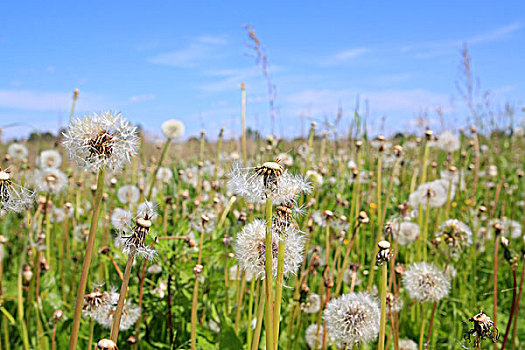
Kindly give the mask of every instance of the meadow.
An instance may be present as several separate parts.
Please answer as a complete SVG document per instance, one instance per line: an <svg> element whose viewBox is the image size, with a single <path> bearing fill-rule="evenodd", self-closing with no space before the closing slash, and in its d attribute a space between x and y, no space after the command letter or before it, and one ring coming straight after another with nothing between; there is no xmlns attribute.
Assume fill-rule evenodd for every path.
<svg viewBox="0 0 525 350"><path fill-rule="evenodd" d="M67 128L54 139L21 140L0 144L0 308L1 314L0 349L377 349L525 349L525 312L521 304L525 272L524 199L525 136L523 125L488 128L472 124L458 130L427 130L420 133L400 133L388 138L367 135L363 120L357 114L346 136L337 135L312 122L308 136L291 140L243 134L242 139L223 139L223 129L212 135L202 134L183 142L184 124L170 119L162 125L163 140L150 141L120 114L106 112L72 118Z"/></svg>

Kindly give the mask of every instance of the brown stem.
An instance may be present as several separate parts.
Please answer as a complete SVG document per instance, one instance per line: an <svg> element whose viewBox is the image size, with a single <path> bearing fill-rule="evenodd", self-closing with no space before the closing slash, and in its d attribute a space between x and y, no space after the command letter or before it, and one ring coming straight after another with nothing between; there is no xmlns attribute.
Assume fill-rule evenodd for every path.
<svg viewBox="0 0 525 350"><path fill-rule="evenodd" d="M516 300L517 282L516 270L515 265L512 266L513 280L513 296L511 310L504 337L501 350L504 350L507 342L510 331L510 329L515 309Z"/></svg>
<svg viewBox="0 0 525 350"><path fill-rule="evenodd" d="M520 302L522 294L523 287L525 275L525 264L524 262L522 269L520 280L519 292L518 293L515 310L514 315L515 315L513 328L512 339L511 337L512 350L516 349L515 348L515 341L517 330L518 317L519 313Z"/></svg>

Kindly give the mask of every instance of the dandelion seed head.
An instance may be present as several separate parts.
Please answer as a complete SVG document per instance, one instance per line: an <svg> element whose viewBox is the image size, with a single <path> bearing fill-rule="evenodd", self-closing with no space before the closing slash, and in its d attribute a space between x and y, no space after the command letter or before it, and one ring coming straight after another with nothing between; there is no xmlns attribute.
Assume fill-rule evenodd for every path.
<svg viewBox="0 0 525 350"><path fill-rule="evenodd" d="M137 203L140 197L140 191L136 186L132 185L127 185L120 187L117 192L117 197L119 201L123 204L132 204Z"/></svg>
<svg viewBox="0 0 525 350"><path fill-rule="evenodd" d="M447 152L451 153L457 151L460 147L460 142L459 137L454 134L453 132L449 131L445 131L439 135L439 139L437 141L437 146L441 149Z"/></svg>
<svg viewBox="0 0 525 350"><path fill-rule="evenodd" d="M97 170L104 167L114 170L122 168L125 163L129 163L132 157L137 154L139 139L137 135L137 128L129 124L127 120L122 117L120 113L116 114L109 112L99 114L89 115L83 118L77 118L72 120L63 134L64 138L63 143L69 154L69 158L73 161L81 168L88 170Z"/></svg>
<svg viewBox="0 0 525 350"><path fill-rule="evenodd" d="M403 284L412 299L422 302L429 301L438 301L447 296L450 290L450 280L446 277L444 273L432 264L423 262L413 264L408 267L403 275Z"/></svg>
<svg viewBox="0 0 525 350"><path fill-rule="evenodd" d="M0 210L4 212L4 216L8 211L21 212L28 206L32 203L35 193L13 182L9 171L0 169Z"/></svg>
<svg viewBox="0 0 525 350"><path fill-rule="evenodd" d="M173 119L172 119L165 121L161 126L162 133L169 139L178 139L183 136L185 130L185 126L184 125L181 121Z"/></svg>
<svg viewBox="0 0 525 350"><path fill-rule="evenodd" d="M450 188L450 199L454 198L455 190L454 184L450 184L448 180L439 179L434 181L422 184L412 193L410 194L408 202L413 208L417 208L420 204L424 210L425 208L426 210L427 200L430 207L439 207L443 206L446 202L448 197L449 190Z"/></svg>
<svg viewBox="0 0 525 350"><path fill-rule="evenodd" d="M324 329L323 325L319 325L319 329L317 323L315 323L308 326L305 332L305 339L308 345L309 349L315 350L322 349ZM331 340L328 334L328 344L326 345L331 345Z"/></svg>
<svg viewBox="0 0 525 350"><path fill-rule="evenodd" d="M444 236L446 243L455 247L459 246L461 244L465 244L469 245L472 244L472 230L464 223L456 219L449 219L443 223L440 227L440 232L437 233L437 236Z"/></svg>
<svg viewBox="0 0 525 350"><path fill-rule="evenodd" d="M237 234L234 245L235 255L241 268L257 277L263 277L265 273L266 231L266 223L262 220L254 220L253 222L245 226L243 230ZM285 245L284 264L283 275L287 277L292 274L295 274L302 261L305 237L302 232L293 227L289 227L281 237L278 232L272 232L273 277L277 276L277 261L279 240L283 238Z"/></svg>
<svg viewBox="0 0 525 350"><path fill-rule="evenodd" d="M61 164L62 162L62 158L59 152L55 150L51 149L49 150L45 150L41 152L39 157L38 157L36 162L39 167L43 168L58 168Z"/></svg>
<svg viewBox="0 0 525 350"><path fill-rule="evenodd" d="M325 321L328 332L337 346L342 347L346 344L368 343L376 339L379 331L380 311L379 305L370 294L362 292L360 293L350 293L329 301L323 313L323 318Z"/></svg>
<svg viewBox="0 0 525 350"><path fill-rule="evenodd" d="M301 303L300 307L303 312L308 313L315 313L319 312L321 305L321 299L319 295L311 292L307 295L306 300L305 302Z"/></svg>
<svg viewBox="0 0 525 350"><path fill-rule="evenodd" d="M393 220L390 226L392 228L392 232L397 239L398 244L402 245L406 245L415 241L419 235L420 229L418 224L406 221Z"/></svg>
<svg viewBox="0 0 525 350"><path fill-rule="evenodd" d="M173 171L169 168L164 167L160 167L158 170L156 177L156 179L161 181L167 183L172 179L173 175Z"/></svg>
<svg viewBox="0 0 525 350"><path fill-rule="evenodd" d="M68 183L68 178L63 172L58 169L54 168L47 168L39 170L35 170L33 177L33 181L39 191L51 194L57 194L63 191L67 187Z"/></svg>
<svg viewBox="0 0 525 350"><path fill-rule="evenodd" d="M11 144L10 144L7 150L7 154L13 159L20 160L28 159L27 158L29 152L26 146L20 143L13 143Z"/></svg>
<svg viewBox="0 0 525 350"><path fill-rule="evenodd" d="M410 339L401 339L399 340L398 349L401 350L418 350L418 344L412 340Z"/></svg>
<svg viewBox="0 0 525 350"><path fill-rule="evenodd" d="M117 231L121 232L131 225L131 224L133 217L132 213L128 210L125 210L121 208L115 208L111 216L111 222L113 226Z"/></svg>

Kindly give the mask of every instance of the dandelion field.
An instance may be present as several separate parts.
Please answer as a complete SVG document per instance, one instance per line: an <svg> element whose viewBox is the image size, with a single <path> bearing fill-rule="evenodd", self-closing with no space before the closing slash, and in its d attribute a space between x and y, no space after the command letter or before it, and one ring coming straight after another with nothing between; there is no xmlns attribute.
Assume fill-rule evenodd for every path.
<svg viewBox="0 0 525 350"><path fill-rule="evenodd" d="M487 130L472 125L460 130L429 130L420 134L399 134L389 138L367 135L360 117L356 116L348 137L334 136L312 122L308 137L291 140L251 137L223 140L223 130L183 142L184 124L171 120L162 124L163 141L152 143L121 115L109 112L75 118L57 139L0 143L0 273L1 349L405 349L525 349L525 312L521 302L525 273L524 199L525 140L523 126Z"/></svg>

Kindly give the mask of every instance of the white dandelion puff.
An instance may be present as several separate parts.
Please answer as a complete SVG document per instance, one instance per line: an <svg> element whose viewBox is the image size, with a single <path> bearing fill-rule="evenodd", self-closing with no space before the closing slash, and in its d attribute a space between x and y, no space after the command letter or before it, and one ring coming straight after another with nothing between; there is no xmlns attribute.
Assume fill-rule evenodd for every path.
<svg viewBox="0 0 525 350"><path fill-rule="evenodd" d="M0 210L5 212L4 214L10 211L18 212L22 211L33 202L34 192L27 189L13 182L10 172L7 170L2 170L0 167Z"/></svg>
<svg viewBox="0 0 525 350"><path fill-rule="evenodd" d="M315 293L309 293L306 298L306 301L302 303L301 304L300 306L302 311L306 313L315 313L319 312L321 305L321 299L319 295Z"/></svg>
<svg viewBox="0 0 525 350"><path fill-rule="evenodd" d="M157 172L156 177L156 179L161 181L167 183L172 179L173 175L173 171L169 168L164 167L160 167Z"/></svg>
<svg viewBox="0 0 525 350"><path fill-rule="evenodd" d="M111 216L111 222L113 226L117 231L121 232L131 225L133 217L132 213L128 210L125 210L121 208L115 208Z"/></svg>
<svg viewBox="0 0 525 350"><path fill-rule="evenodd" d="M75 162L78 166L87 170L97 170L104 167L114 170L122 168L125 163L129 163L132 157L137 154L139 139L137 135L137 128L129 123L120 113L116 114L109 112L99 114L89 115L83 118L77 118L72 120L63 134L64 138L63 143L68 152L70 159Z"/></svg>
<svg viewBox="0 0 525 350"><path fill-rule="evenodd" d="M449 219L443 223L440 227L440 232L437 233L436 236L443 236L446 243L456 247L461 244L465 244L469 245L472 244L472 230L464 223L456 219Z"/></svg>
<svg viewBox="0 0 525 350"><path fill-rule="evenodd" d="M401 350L418 350L418 344L412 340L410 339L401 339L400 341L399 339L398 349Z"/></svg>
<svg viewBox="0 0 525 350"><path fill-rule="evenodd" d="M302 193L309 193L312 189L311 185L300 175L292 175L284 169L279 163L272 162L268 162L259 167L251 168L240 168L235 164L233 168L228 183L228 190L236 195L243 197L248 201L254 203L261 203L268 197L272 198L274 204L283 204L294 203L298 195Z"/></svg>
<svg viewBox="0 0 525 350"><path fill-rule="evenodd" d="M245 226L243 230L237 234L234 245L235 255L239 263L239 266L247 272L252 274L258 278L265 275L266 223L262 220L254 220L253 222ZM293 227L288 227L282 236L276 232L272 232L273 277L277 276L277 266L278 248L279 240L283 239L285 244L284 263L283 273L284 277L295 274L302 262L305 237L303 233Z"/></svg>
<svg viewBox="0 0 525 350"><path fill-rule="evenodd" d="M419 235L420 231L419 225L415 223L405 221L399 222L398 220L394 220L390 226L394 235L397 239L397 242L401 245L406 245L415 241Z"/></svg>
<svg viewBox="0 0 525 350"><path fill-rule="evenodd" d="M117 197L119 201L123 204L132 204L137 203L140 197L140 191L136 186L132 185L127 185L120 187L117 192Z"/></svg>
<svg viewBox="0 0 525 350"><path fill-rule="evenodd" d="M56 168L60 166L62 162L62 158L59 152L55 150L51 149L50 150L46 150L42 151L36 161L37 165L42 168Z"/></svg>
<svg viewBox="0 0 525 350"><path fill-rule="evenodd" d="M183 136L185 130L185 126L184 125L181 121L173 119L172 119L165 121L161 126L162 133L169 139L178 139Z"/></svg>
<svg viewBox="0 0 525 350"><path fill-rule="evenodd" d="M308 326L305 332L305 339L308 345L309 349L322 349L324 329L323 325L318 325L315 323ZM328 334L328 339L327 346L330 346L332 342Z"/></svg>
<svg viewBox="0 0 525 350"><path fill-rule="evenodd" d="M360 343L368 343L376 339L379 331L380 315L380 309L378 304L370 294L362 292L360 293L350 293L329 301L323 313L323 317L325 321L328 332L337 346L342 347L347 344L352 345Z"/></svg>
<svg viewBox="0 0 525 350"><path fill-rule="evenodd" d="M36 170L33 177L33 181L39 191L51 194L57 194L63 191L67 187L68 183L68 178L63 172L58 169L54 168L47 168L40 170Z"/></svg>
<svg viewBox="0 0 525 350"><path fill-rule="evenodd" d="M7 154L13 159L19 160L23 160L27 158L29 152L26 146L20 143L13 143L11 144L10 144L7 150Z"/></svg>
<svg viewBox="0 0 525 350"><path fill-rule="evenodd" d="M413 208L417 208L420 204L426 210L427 200L430 207L439 207L443 206L446 202L450 192L450 199L454 198L455 192L455 186L448 181L443 179L439 179L434 181L422 184L412 193L410 194L408 202Z"/></svg>
<svg viewBox="0 0 525 350"><path fill-rule="evenodd" d="M437 142L437 146L441 149L449 153L451 153L457 151L460 147L460 141L458 137L453 132L449 131L445 131L439 135L439 138Z"/></svg>
<svg viewBox="0 0 525 350"><path fill-rule="evenodd" d="M419 262L409 266L403 275L403 284L412 299L422 302L429 301L438 301L448 295L451 286L450 281L445 274L431 263Z"/></svg>

